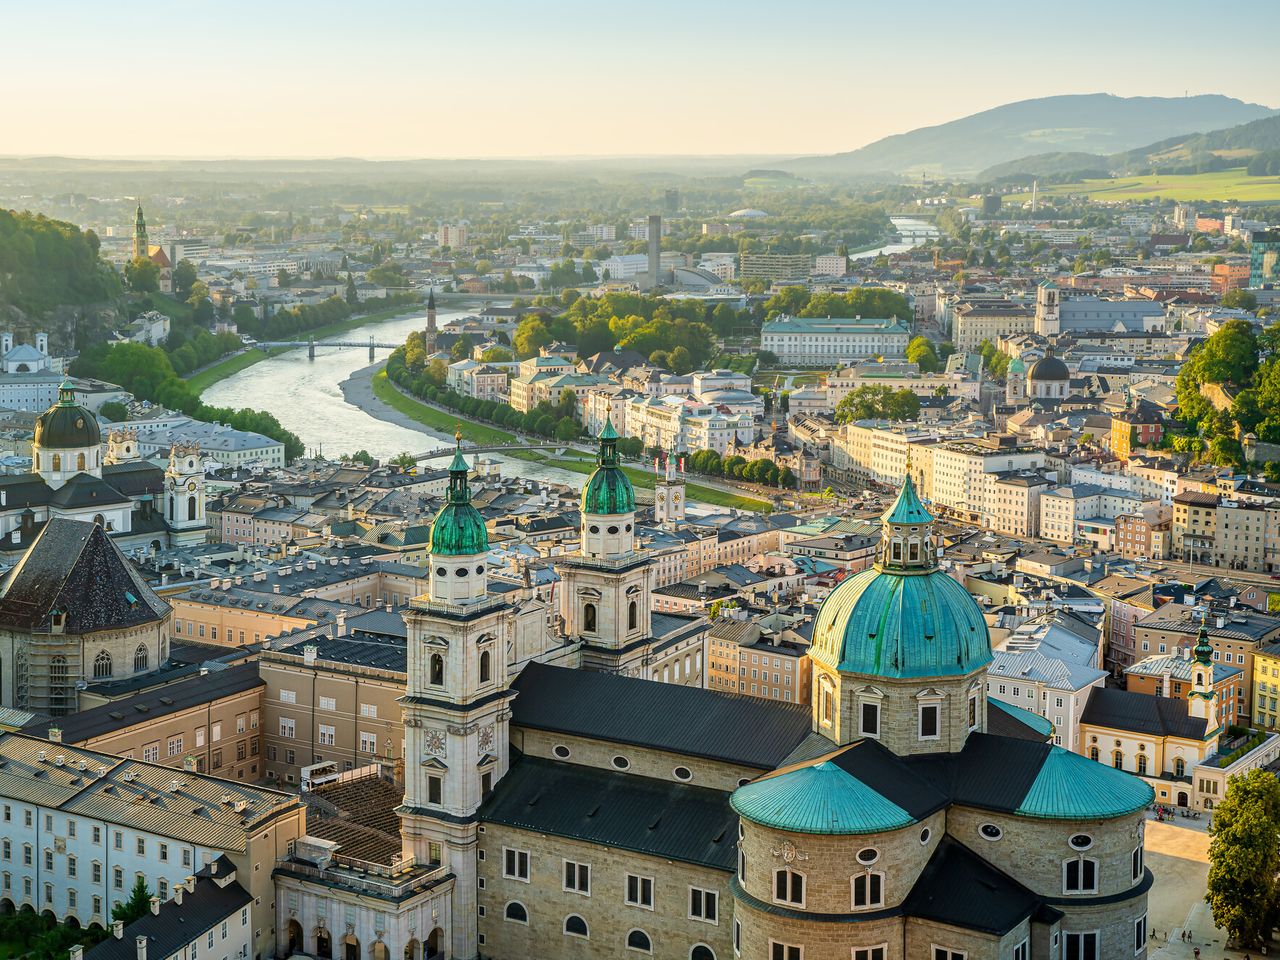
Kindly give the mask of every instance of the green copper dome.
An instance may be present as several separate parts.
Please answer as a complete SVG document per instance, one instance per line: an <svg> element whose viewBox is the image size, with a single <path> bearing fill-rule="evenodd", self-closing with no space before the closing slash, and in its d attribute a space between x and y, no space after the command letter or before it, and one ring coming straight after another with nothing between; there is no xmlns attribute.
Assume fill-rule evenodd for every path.
<svg viewBox="0 0 1280 960"><path fill-rule="evenodd" d="M87 409L76 402L73 385L68 379L59 387L59 401L36 419L34 442L41 450L78 449L96 446L101 442L100 430L96 417Z"/></svg>
<svg viewBox="0 0 1280 960"><path fill-rule="evenodd" d="M828 760L755 781L739 787L731 796L731 807L744 819L767 827L796 833L852 835L882 833L908 826L917 821L910 813L832 761Z"/></svg>
<svg viewBox="0 0 1280 960"><path fill-rule="evenodd" d="M937 567L932 540L932 517L920 502L909 477L897 499L884 516L883 542L877 564L845 580L826 597L817 615L810 654L816 661L838 671L891 678L937 677L968 674L992 661L989 633L979 605L961 584Z"/></svg>
<svg viewBox="0 0 1280 960"><path fill-rule="evenodd" d="M620 466L617 445L618 436L611 423L611 419L607 419L604 428L599 436L600 448L597 458L597 468L591 475L583 491L581 505L583 514L612 515L635 513L636 508L635 494L631 482Z"/></svg>
<svg viewBox="0 0 1280 960"><path fill-rule="evenodd" d="M438 556L468 556L487 552L489 546L486 526L482 516L471 503L468 481L469 470L461 449L460 433L457 438L458 446L449 468L450 478L446 504L437 515L431 526L428 553Z"/></svg>
<svg viewBox="0 0 1280 960"><path fill-rule="evenodd" d="M1052 747L1016 811L1018 815L1042 819L1088 820L1114 818L1138 812L1154 801L1154 791L1144 780L1060 747Z"/></svg>

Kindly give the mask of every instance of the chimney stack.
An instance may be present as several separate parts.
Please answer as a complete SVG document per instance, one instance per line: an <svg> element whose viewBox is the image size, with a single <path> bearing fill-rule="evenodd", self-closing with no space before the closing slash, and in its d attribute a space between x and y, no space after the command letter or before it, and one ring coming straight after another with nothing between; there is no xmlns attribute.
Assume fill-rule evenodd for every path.
<svg viewBox="0 0 1280 960"><path fill-rule="evenodd" d="M112 930L113 936L117 939L123 939L123 933L124 923L120 920L112 920Z"/></svg>
<svg viewBox="0 0 1280 960"><path fill-rule="evenodd" d="M150 907L152 915L158 915L159 913L161 902L158 896L152 896L150 899Z"/></svg>
<svg viewBox="0 0 1280 960"><path fill-rule="evenodd" d="M144 936L138 936L136 939L136 946L137 960L147 960L147 946L148 938ZM158 912L158 909L153 908L153 912Z"/></svg>

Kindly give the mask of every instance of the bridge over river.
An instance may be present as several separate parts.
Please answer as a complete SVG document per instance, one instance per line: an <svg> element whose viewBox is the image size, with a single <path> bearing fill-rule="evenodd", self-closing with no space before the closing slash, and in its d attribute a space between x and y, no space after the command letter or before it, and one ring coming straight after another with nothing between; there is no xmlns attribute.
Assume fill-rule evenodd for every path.
<svg viewBox="0 0 1280 960"><path fill-rule="evenodd" d="M329 339L317 341L313 338L303 341L260 341L257 346L264 349L277 348L299 348L306 347L308 351L308 359L315 360L317 347L350 348L368 347L370 363L375 360L375 350L393 350L403 345L399 343L391 343L379 342L371 335L367 341L359 340L337 340Z"/></svg>

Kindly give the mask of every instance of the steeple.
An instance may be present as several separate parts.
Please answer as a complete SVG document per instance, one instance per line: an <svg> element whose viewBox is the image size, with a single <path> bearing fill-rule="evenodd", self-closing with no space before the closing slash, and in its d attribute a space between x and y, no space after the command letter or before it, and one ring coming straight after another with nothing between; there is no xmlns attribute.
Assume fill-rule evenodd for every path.
<svg viewBox="0 0 1280 960"><path fill-rule="evenodd" d="M469 469L463 454L460 428L455 435L456 446L454 456L448 468L449 480L446 501L431 525L429 548L430 579L429 594L431 600L450 603L472 603L487 598L487 554L489 545L485 520L472 504L468 480Z"/></svg>
<svg viewBox="0 0 1280 960"><path fill-rule="evenodd" d="M132 254L134 258L149 256L149 243L147 229L142 207L140 202L136 209L134 234Z"/></svg>
<svg viewBox="0 0 1280 960"><path fill-rule="evenodd" d="M937 568L932 526L934 519L917 496L910 474L910 463L902 490L889 509L882 517L882 542L878 567L883 570L926 573Z"/></svg>
<svg viewBox="0 0 1280 960"><path fill-rule="evenodd" d="M1192 688L1188 695L1188 715L1206 719L1206 734L1210 734L1219 727L1219 721L1216 697L1213 680L1214 671L1213 662L1213 649L1209 639L1206 622L1209 610L1207 604L1201 608L1201 623L1192 657Z"/></svg>

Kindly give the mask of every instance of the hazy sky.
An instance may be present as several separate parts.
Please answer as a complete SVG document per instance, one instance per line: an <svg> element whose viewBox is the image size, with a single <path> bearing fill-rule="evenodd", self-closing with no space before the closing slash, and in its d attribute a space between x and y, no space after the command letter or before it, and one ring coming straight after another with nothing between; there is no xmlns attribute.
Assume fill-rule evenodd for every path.
<svg viewBox="0 0 1280 960"><path fill-rule="evenodd" d="M1280 107L1280 65L1271 46L1253 41L1280 31L1280 1L1240 0L1226 9L1198 0L1150 3L953 0L640 0L624 3L535 0L363 0L359 2L272 0L119 4L90 0L0 1L0 154L416 157L764 153L790 155L851 149L885 135L944 121L1016 99L1066 93L1110 92L1127 96L1220 93ZM1213 36L1196 32L1207 16Z"/></svg>

